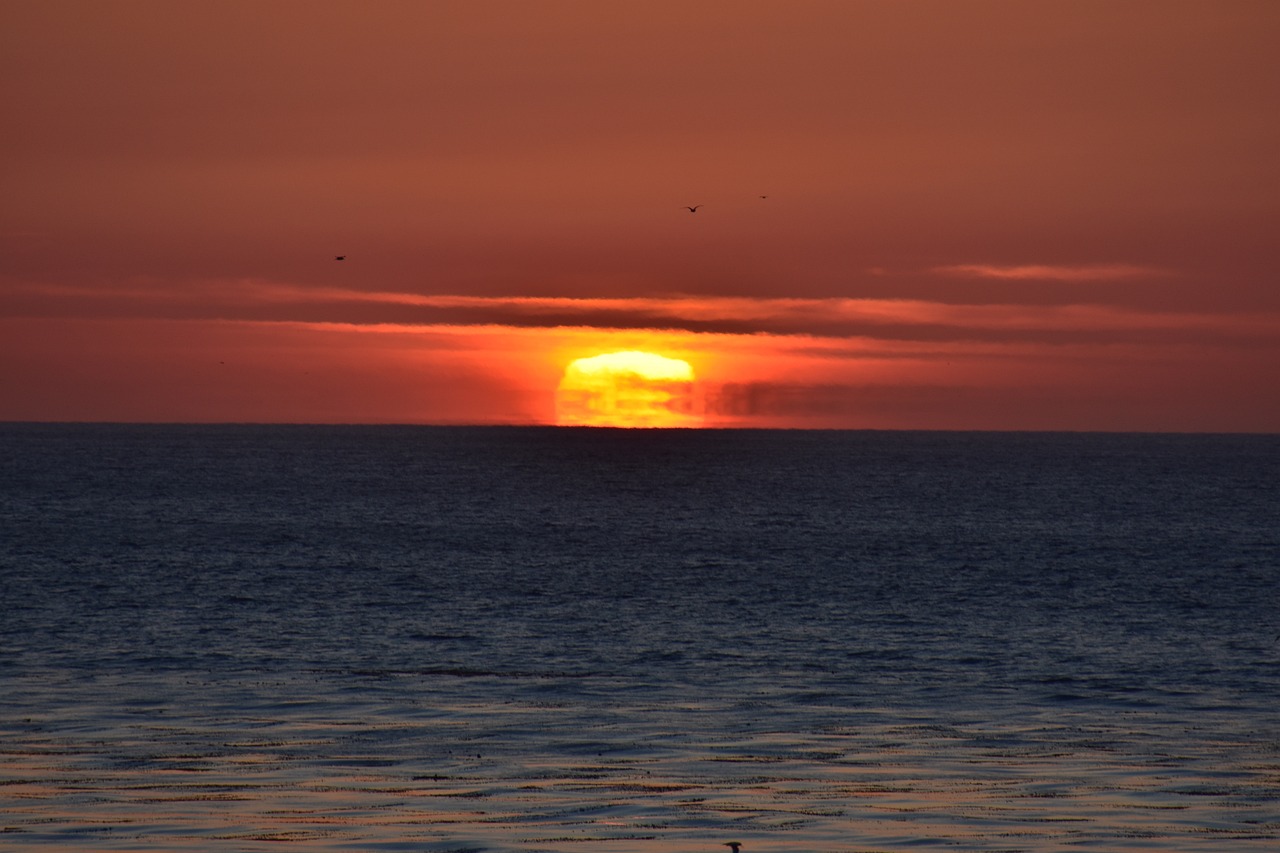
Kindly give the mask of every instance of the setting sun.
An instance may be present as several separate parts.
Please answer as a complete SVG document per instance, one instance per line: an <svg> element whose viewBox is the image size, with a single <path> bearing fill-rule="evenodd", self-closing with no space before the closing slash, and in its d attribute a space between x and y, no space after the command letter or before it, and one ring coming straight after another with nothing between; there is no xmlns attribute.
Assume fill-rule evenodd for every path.
<svg viewBox="0 0 1280 853"><path fill-rule="evenodd" d="M556 402L557 423L568 426L638 427L689 427L701 425L701 417L694 412L693 397L694 372L688 362L641 351L623 351L576 359L568 365L557 389Z"/></svg>

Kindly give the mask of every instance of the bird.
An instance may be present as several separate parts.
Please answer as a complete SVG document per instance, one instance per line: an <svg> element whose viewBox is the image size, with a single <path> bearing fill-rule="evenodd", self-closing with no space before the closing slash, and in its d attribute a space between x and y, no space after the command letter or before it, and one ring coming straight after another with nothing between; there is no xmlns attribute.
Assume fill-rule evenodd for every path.
<svg viewBox="0 0 1280 853"><path fill-rule="evenodd" d="M725 842L724 845L730 847L733 853L739 853L739 850L743 843L735 841L730 842Z"/></svg>
<svg viewBox="0 0 1280 853"><path fill-rule="evenodd" d="M692 213L696 213L697 209L704 205L700 204L693 206L685 206L685 209Z"/></svg>
<svg viewBox="0 0 1280 853"><path fill-rule="evenodd" d="M337 255L339 256L335 256L335 260L339 261L343 261L347 258L346 257L345 255Z"/></svg>
<svg viewBox="0 0 1280 853"><path fill-rule="evenodd" d="M762 199L766 199L769 197L766 195L760 195L759 198Z"/></svg>

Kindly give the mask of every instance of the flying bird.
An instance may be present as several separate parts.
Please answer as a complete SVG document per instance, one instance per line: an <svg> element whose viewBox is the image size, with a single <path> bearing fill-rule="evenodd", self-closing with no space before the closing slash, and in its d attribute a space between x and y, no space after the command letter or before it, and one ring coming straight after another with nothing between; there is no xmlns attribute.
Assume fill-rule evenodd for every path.
<svg viewBox="0 0 1280 853"><path fill-rule="evenodd" d="M343 261L347 258L346 257L345 255L338 255L340 256L335 256L335 260L339 261Z"/></svg>
<svg viewBox="0 0 1280 853"><path fill-rule="evenodd" d="M685 206L685 209L692 213L696 213L697 209L704 205L701 204L693 206Z"/></svg>

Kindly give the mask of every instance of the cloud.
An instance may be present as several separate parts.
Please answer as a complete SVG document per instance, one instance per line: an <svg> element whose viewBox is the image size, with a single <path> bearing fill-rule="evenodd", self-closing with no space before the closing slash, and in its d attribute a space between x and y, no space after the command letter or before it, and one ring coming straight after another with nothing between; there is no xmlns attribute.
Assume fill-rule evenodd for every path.
<svg viewBox="0 0 1280 853"><path fill-rule="evenodd" d="M815 335L841 337L868 335L913 337L928 329L927 337L940 337L944 329L956 333L1075 333L1181 331L1264 334L1280 332L1280 315L1151 311L1098 304L1035 305L1008 303L971 305L908 299L835 298L769 298L682 296L625 298L492 297L445 294L432 295L270 285L257 292L257 298L275 302L363 303L410 310L410 315L387 320L456 325L486 324L520 327L583 326L619 328L659 328L740 334Z"/></svg>
<svg viewBox="0 0 1280 853"><path fill-rule="evenodd" d="M1112 281L1158 277L1170 275L1170 271L1158 267L1128 264L1054 265L1032 264L1026 265L958 264L933 267L930 271L944 276L1006 280L1033 280L1079 282Z"/></svg>
<svg viewBox="0 0 1280 853"><path fill-rule="evenodd" d="M194 282L177 288L162 282L143 282L116 289L12 283L0 293L0 311L10 316L58 316L202 319L367 325L539 328L652 329L695 333L801 335L847 339L858 337L907 340L1121 338L1140 334L1188 334L1246 338L1280 335L1280 313L1174 312L1090 303L1040 305L1015 303L962 304L916 299L715 297L680 295L627 298L503 297L359 290L339 287L312 287L249 279Z"/></svg>

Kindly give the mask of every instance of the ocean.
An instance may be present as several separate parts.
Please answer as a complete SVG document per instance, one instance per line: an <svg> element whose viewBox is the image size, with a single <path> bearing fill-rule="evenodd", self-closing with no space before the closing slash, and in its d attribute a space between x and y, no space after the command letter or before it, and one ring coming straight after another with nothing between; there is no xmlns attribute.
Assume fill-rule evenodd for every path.
<svg viewBox="0 0 1280 853"><path fill-rule="evenodd" d="M0 848L15 851L465 851L593 853L724 853L733 840L747 853L890 851L1256 851L1280 849L1280 436L331 426L1 424L0 429Z"/></svg>

